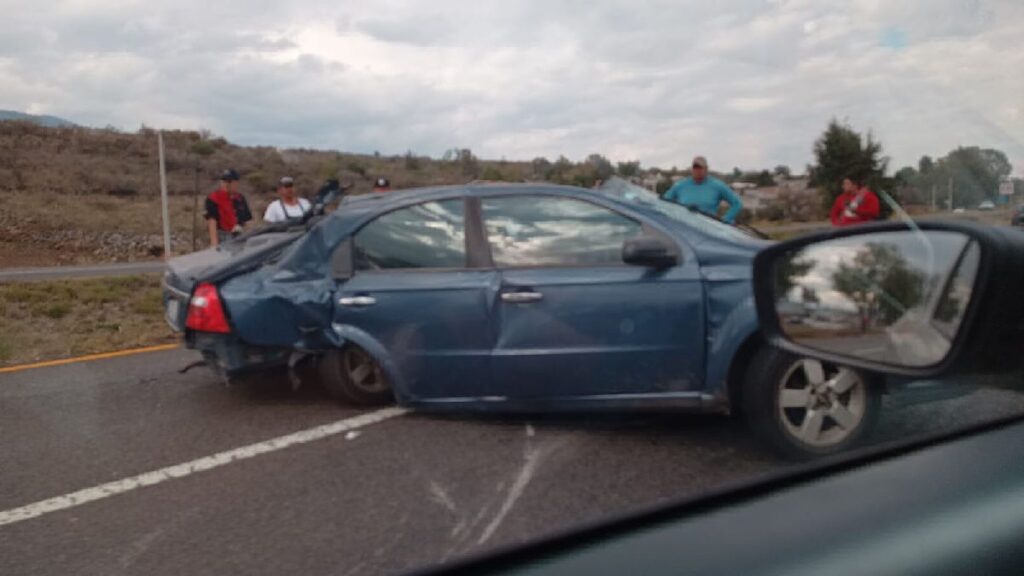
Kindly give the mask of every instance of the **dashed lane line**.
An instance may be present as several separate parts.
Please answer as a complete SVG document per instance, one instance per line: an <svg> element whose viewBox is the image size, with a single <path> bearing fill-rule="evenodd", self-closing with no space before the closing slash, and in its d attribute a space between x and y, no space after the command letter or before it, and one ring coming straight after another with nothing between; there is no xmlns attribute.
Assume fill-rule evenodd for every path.
<svg viewBox="0 0 1024 576"><path fill-rule="evenodd" d="M209 470L239 461L365 427L399 416L407 412L405 408L391 407L326 424L175 465L95 486L5 511L0 511L0 526L12 524L54 512L64 510L138 489Z"/></svg>

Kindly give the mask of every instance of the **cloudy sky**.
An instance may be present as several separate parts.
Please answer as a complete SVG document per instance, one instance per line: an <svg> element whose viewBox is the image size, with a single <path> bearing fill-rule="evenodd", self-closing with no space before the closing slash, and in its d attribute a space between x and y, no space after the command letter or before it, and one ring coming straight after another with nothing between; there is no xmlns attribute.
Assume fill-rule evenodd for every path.
<svg viewBox="0 0 1024 576"><path fill-rule="evenodd" d="M707 154L713 168L791 166L799 170L810 161L812 143L832 116L876 134L897 168L927 154L939 156L958 145L997 147L1008 153L1017 174L1024 174L1024 2L1013 0L826 1L822 0L609 1L593 0L496 1L298 0L80 0L35 2L0 0L0 108L58 115L83 124L137 129L140 124L172 128L207 128L238 143L438 155L450 147L470 147L479 157L520 159L563 154L576 161L591 152L657 166L686 165L695 153Z"/></svg>

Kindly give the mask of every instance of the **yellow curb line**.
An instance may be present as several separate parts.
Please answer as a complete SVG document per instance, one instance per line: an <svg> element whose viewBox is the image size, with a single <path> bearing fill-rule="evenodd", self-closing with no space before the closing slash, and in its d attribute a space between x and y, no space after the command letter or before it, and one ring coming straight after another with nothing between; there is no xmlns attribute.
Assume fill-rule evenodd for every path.
<svg viewBox="0 0 1024 576"><path fill-rule="evenodd" d="M86 355L78 357L61 359L6 367L0 367L0 374L16 372L38 368L57 366L81 362L105 359L151 352L163 351L180 348L180 344L165 344L146 347Z"/></svg>

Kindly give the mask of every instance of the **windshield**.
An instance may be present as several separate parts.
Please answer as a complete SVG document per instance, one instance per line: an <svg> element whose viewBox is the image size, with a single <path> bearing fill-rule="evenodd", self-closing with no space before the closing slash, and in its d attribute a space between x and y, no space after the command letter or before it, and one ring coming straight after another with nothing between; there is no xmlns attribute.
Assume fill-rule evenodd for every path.
<svg viewBox="0 0 1024 576"><path fill-rule="evenodd" d="M67 0L0 4L0 576L105 574L388 575L437 568L682 500L703 498L822 462L842 462L902 442L930 439L1024 413L1023 385L1000 374L981 380L978 367L918 378L968 341L1003 340L1002 327L973 323L995 308L976 278L1001 286L1021 270L997 270L984 234L941 235L922 222L974 224L993 235L1024 233L1024 3L1020 0L600 0L588 1ZM753 278L758 255L811 233L834 240L780 266L772 283ZM760 324L756 298L763 283L776 287L779 329L803 347L787 349ZM853 490L778 520L798 529L819 510L862 510ZM880 234L877 225L907 223L913 235Z"/></svg>
<svg viewBox="0 0 1024 576"><path fill-rule="evenodd" d="M648 209L655 210L674 221L682 223L714 237L729 240L757 238L753 234L735 226L721 221L716 218L689 207L671 201L663 200L650 190L629 182L621 178L615 177L601 184L597 191L630 204L636 204Z"/></svg>

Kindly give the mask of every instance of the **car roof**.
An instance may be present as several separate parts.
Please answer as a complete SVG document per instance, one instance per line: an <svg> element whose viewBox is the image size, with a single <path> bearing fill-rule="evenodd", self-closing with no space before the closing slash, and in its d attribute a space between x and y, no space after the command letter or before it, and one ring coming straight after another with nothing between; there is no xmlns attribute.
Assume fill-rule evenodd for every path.
<svg viewBox="0 0 1024 576"><path fill-rule="evenodd" d="M604 195L595 193L591 190L579 187L546 183L505 183L474 182L469 184L423 187L390 191L385 193L369 193L344 197L342 204L349 207L378 206L407 203L411 200L416 201L427 201L441 197L486 195L508 193L539 193L572 196L587 195L608 197Z"/></svg>

